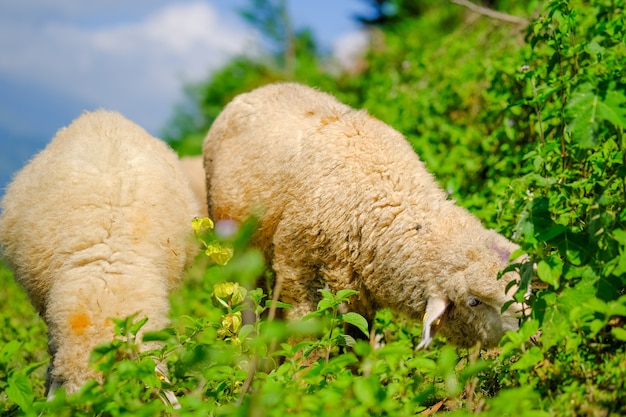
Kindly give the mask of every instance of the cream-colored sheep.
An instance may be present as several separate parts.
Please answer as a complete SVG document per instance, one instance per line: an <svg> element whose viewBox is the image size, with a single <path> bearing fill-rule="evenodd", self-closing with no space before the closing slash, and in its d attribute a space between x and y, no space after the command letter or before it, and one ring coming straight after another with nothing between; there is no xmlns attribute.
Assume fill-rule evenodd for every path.
<svg viewBox="0 0 626 417"><path fill-rule="evenodd" d="M240 221L251 215L257 216L260 222L255 241L265 252L276 274L281 300L295 306L287 316L298 317L315 309L320 296L317 290L326 286L335 291L346 288L358 290L360 295L348 307L371 320L376 310L387 307L425 321L421 347L427 346L438 329L455 345L468 346L480 341L484 347L496 345L504 332L518 328L519 304L512 305L503 315L500 308L511 298L505 292L507 284L519 276L510 272L497 281L498 271L503 270L516 246L495 232L485 229L475 217L450 201L401 134L363 111L355 111L329 95L302 85L287 83L266 86L235 98L218 117L208 133L203 146L209 199L209 213L215 220L230 219Z"/></svg>
<svg viewBox="0 0 626 417"><path fill-rule="evenodd" d="M181 164L199 204L201 210L201 214L204 218L208 216L207 207L207 200L205 178L206 177L203 164L204 164L202 156L188 156L180 158Z"/></svg>
<svg viewBox="0 0 626 417"><path fill-rule="evenodd" d="M114 327L111 318L123 318L135 314L149 319L142 331L161 329L168 324L169 293L179 282L185 267L193 260L198 245L192 237L191 219L198 214L198 206L175 153L163 142L152 137L143 129L117 113L100 110L82 115L68 127L59 130L55 138L18 173L7 189L1 205L3 210L0 220L0 244L15 273L15 279L27 292L33 304L48 325L51 360L49 396L61 385L69 392L75 392L86 380L100 376L87 365L91 351L97 344L114 339Z"/></svg>

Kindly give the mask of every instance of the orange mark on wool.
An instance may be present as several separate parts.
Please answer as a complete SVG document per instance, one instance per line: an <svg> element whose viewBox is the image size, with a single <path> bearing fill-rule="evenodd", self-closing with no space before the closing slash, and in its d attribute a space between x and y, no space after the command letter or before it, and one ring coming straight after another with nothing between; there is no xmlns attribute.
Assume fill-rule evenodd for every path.
<svg viewBox="0 0 626 417"><path fill-rule="evenodd" d="M131 233L131 241L134 245L142 242L146 240L152 226L152 219L146 216L142 213L135 213L129 217L128 222L132 226Z"/></svg>
<svg viewBox="0 0 626 417"><path fill-rule="evenodd" d="M326 125L330 123L335 122L339 120L339 117L335 116L331 116L329 117L325 117L320 120L320 121L322 125Z"/></svg>
<svg viewBox="0 0 626 417"><path fill-rule="evenodd" d="M85 312L79 312L74 314L70 317L69 322L71 328L76 335L82 335L87 327L91 324L90 318Z"/></svg>

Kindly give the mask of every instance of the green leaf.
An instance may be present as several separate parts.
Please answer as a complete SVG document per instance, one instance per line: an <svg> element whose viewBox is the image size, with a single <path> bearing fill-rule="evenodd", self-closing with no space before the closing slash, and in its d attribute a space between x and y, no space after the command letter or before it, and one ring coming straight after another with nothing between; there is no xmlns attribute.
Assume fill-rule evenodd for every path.
<svg viewBox="0 0 626 417"><path fill-rule="evenodd" d="M503 358L509 357L510 353L518 349L529 341L532 336L536 335L539 327L539 323L538 320L528 320L523 323L518 331L512 331L506 332L504 339L503 337L502 349L500 355Z"/></svg>
<svg viewBox="0 0 626 417"><path fill-rule="evenodd" d="M339 290L336 294L336 297L337 301L341 302L346 301L352 296L358 294L358 291L357 291L350 289L341 289L343 290Z"/></svg>
<svg viewBox="0 0 626 417"><path fill-rule="evenodd" d="M550 256L545 259L540 261L537 265L537 275L542 281L547 283L556 289L558 289L559 285L559 281L562 274L563 264L560 259Z"/></svg>
<svg viewBox="0 0 626 417"><path fill-rule="evenodd" d="M543 354L538 346L533 346L523 354L521 358L511 366L511 370L522 370L530 368L537 364L537 363L543 359Z"/></svg>
<svg viewBox="0 0 626 417"><path fill-rule="evenodd" d="M526 291L529 287L534 276L533 265L531 261L522 263L519 269L520 279L518 291L515 295L515 301L522 302L525 295Z"/></svg>
<svg viewBox="0 0 626 417"><path fill-rule="evenodd" d="M607 121L617 127L626 128L626 110L623 106L626 101L626 97L621 92L615 91L608 91L604 99L594 93L589 85L583 85L578 92L572 94L572 98L567 106L567 113L571 120L568 126L574 138L582 148L591 148L597 144L596 132L601 122Z"/></svg>
<svg viewBox="0 0 626 417"><path fill-rule="evenodd" d="M352 325L358 328L364 335L369 336L368 323L366 319L358 313L353 312L349 312L339 316L338 318L344 322Z"/></svg>
<svg viewBox="0 0 626 417"><path fill-rule="evenodd" d="M529 384L518 388L502 389L496 397L487 399L487 403L490 408L489 415L496 416L536 417L550 417L554 415L541 410L542 400L539 392L535 391L533 385Z"/></svg>
<svg viewBox="0 0 626 417"><path fill-rule="evenodd" d="M31 409L34 400L34 396L32 388L28 379L26 376L19 374L15 374L8 378L8 384L6 388L6 393L9 399L19 406L22 410L27 411Z"/></svg>
<svg viewBox="0 0 626 417"><path fill-rule="evenodd" d="M599 44L599 43L594 40L590 42L585 46L585 50L589 53L593 55L600 55L604 54L605 50L606 49Z"/></svg>
<svg viewBox="0 0 626 417"><path fill-rule="evenodd" d="M565 259L570 263L576 265L582 265L589 254L589 247L588 236L583 233L573 233L568 231L568 232L561 236L559 240L558 247L561 254L565 254Z"/></svg>
<svg viewBox="0 0 626 417"><path fill-rule="evenodd" d="M611 317L617 316L626 317L626 305L619 301L611 301L607 303L606 316ZM623 298L625 297L620 297Z"/></svg>
<svg viewBox="0 0 626 417"><path fill-rule="evenodd" d="M568 127L573 137L582 148L592 148L596 143L596 139L594 136L594 129L597 122L596 117L598 102L598 97L591 91L574 93L567 107L567 112L571 119L571 121Z"/></svg>
<svg viewBox="0 0 626 417"><path fill-rule="evenodd" d="M616 241L617 241L622 245L626 246L626 230L620 229L615 229L617 230L613 230L612 234Z"/></svg>
<svg viewBox="0 0 626 417"><path fill-rule="evenodd" d="M322 295L322 296L324 299L333 301L335 300L335 296L331 291L324 289L320 289L318 290Z"/></svg>
<svg viewBox="0 0 626 417"><path fill-rule="evenodd" d="M31 374L32 372L41 367L49 364L49 360L45 360L40 362L30 364L20 370L22 374L27 376Z"/></svg>
<svg viewBox="0 0 626 417"><path fill-rule="evenodd" d="M360 362L359 359L352 353L350 352L332 357L329 361L329 366L334 366L340 369L345 369L352 364L356 364Z"/></svg>
<svg viewBox="0 0 626 417"><path fill-rule="evenodd" d="M377 402L375 394L375 390L373 384L367 379L361 377L354 379L354 392L355 396L359 402L367 407L373 407Z"/></svg>
<svg viewBox="0 0 626 417"><path fill-rule="evenodd" d="M317 306L317 310L320 311L324 311L330 309L334 309L337 305L337 304L334 300L330 300L325 298L321 300L320 300Z"/></svg>
<svg viewBox="0 0 626 417"><path fill-rule="evenodd" d="M255 331L255 329L253 325L249 324L244 324L239 331L238 335L241 340L242 340L246 339L249 335L253 335Z"/></svg>
<svg viewBox="0 0 626 417"><path fill-rule="evenodd" d="M345 335L341 334L343 335L339 335L335 338L335 342L338 346L347 347L351 347L356 345L356 341L352 336L348 335Z"/></svg>
<svg viewBox="0 0 626 417"><path fill-rule="evenodd" d="M10 340L0 351L0 363L4 363L8 362L8 358L12 357L18 352L22 345L22 342L15 340Z"/></svg>
<svg viewBox="0 0 626 417"><path fill-rule="evenodd" d="M537 235L537 240L541 242L547 242L567 232L568 228L562 225L554 225L554 226L543 232L538 236Z"/></svg>
<svg viewBox="0 0 626 417"><path fill-rule="evenodd" d="M293 305L279 301L276 301L276 304L277 308L288 309L293 309ZM270 308L273 302L273 301L274 300L266 300L265 303L265 307Z"/></svg>
<svg viewBox="0 0 626 417"><path fill-rule="evenodd" d="M148 317L144 317L139 320L133 323L132 324L129 330L131 334L136 335L141 328L142 327L143 327L148 320Z"/></svg>
<svg viewBox="0 0 626 417"><path fill-rule="evenodd" d="M622 341L626 341L626 329L618 327L615 327L611 329L611 334L617 339Z"/></svg>
<svg viewBox="0 0 626 417"><path fill-rule="evenodd" d="M619 277L625 274L626 274L626 250L621 250L623 251L620 251L619 257L616 262L617 264L613 270L611 272L614 276L618 276Z"/></svg>
<svg viewBox="0 0 626 417"><path fill-rule="evenodd" d="M164 342L169 340L172 338L172 334L168 331L166 330L163 330L159 331L149 331L144 333L142 337L142 342L160 341Z"/></svg>
<svg viewBox="0 0 626 417"><path fill-rule="evenodd" d="M622 128L626 128L626 109L624 106L626 103L626 96L622 93L615 90L611 90L606 93L604 100L600 102L598 109L598 114L600 118L609 122L614 125Z"/></svg>
<svg viewBox="0 0 626 417"><path fill-rule="evenodd" d="M418 369L421 371L433 371L437 369L437 365L435 361L431 359L421 356L417 356L406 361L406 366L410 368Z"/></svg>
<svg viewBox="0 0 626 417"><path fill-rule="evenodd" d="M97 362L103 359L107 355L117 351L119 349L122 342L118 340L113 340L115 341L101 343L95 347L91 353L90 358L90 362Z"/></svg>

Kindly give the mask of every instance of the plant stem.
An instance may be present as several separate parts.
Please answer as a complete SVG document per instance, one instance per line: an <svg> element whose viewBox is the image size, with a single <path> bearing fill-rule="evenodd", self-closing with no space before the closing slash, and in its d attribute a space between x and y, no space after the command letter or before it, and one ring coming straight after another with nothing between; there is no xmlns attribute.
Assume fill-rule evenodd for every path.
<svg viewBox="0 0 626 417"><path fill-rule="evenodd" d="M467 0L450 0L451 2L465 7L474 12L484 16L510 23L522 25L527 25L530 23L527 19L520 17L497 11L484 7L474 4Z"/></svg>
<svg viewBox="0 0 626 417"><path fill-rule="evenodd" d="M535 108L538 120L540 133L540 137L542 145L545 149L545 141L542 121L541 110L538 103L536 85L534 77L531 80L532 87L534 98L535 104Z"/></svg>
<svg viewBox="0 0 626 417"><path fill-rule="evenodd" d="M620 146L620 151L622 154L622 163L626 168L626 136L624 136L624 129L621 128L623 127L618 127L617 130L617 141L619 148ZM626 194L626 177L625 175L623 179L622 177L622 190L625 196Z"/></svg>
<svg viewBox="0 0 626 417"><path fill-rule="evenodd" d="M252 359L250 363L247 376L242 387L238 398L235 405L239 406L241 405L245 396L249 390L251 386L253 379L258 367L259 355L255 354Z"/></svg>

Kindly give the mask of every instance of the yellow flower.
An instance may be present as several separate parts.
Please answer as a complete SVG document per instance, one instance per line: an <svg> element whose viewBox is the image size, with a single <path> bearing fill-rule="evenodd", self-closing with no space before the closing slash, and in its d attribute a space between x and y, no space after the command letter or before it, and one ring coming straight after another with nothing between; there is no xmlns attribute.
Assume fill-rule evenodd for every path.
<svg viewBox="0 0 626 417"><path fill-rule="evenodd" d="M214 223L210 218L206 217L197 217L192 220L192 227L197 235L206 233L214 228Z"/></svg>
<svg viewBox="0 0 626 417"><path fill-rule="evenodd" d="M230 313L223 316L221 324L223 329L226 329L232 333L236 334L240 328L242 323L242 316L240 311L236 313Z"/></svg>
<svg viewBox="0 0 626 417"><path fill-rule="evenodd" d="M214 287L214 297L217 302L221 305L227 308L240 304L245 298L247 294L247 290L239 285L239 283L233 282L223 282L225 283L216 284Z"/></svg>
<svg viewBox="0 0 626 417"><path fill-rule="evenodd" d="M213 242L206 245L205 254L213 260L217 264L222 266L227 264L232 257L234 252L233 248L229 245L225 244L221 244L217 242Z"/></svg>

